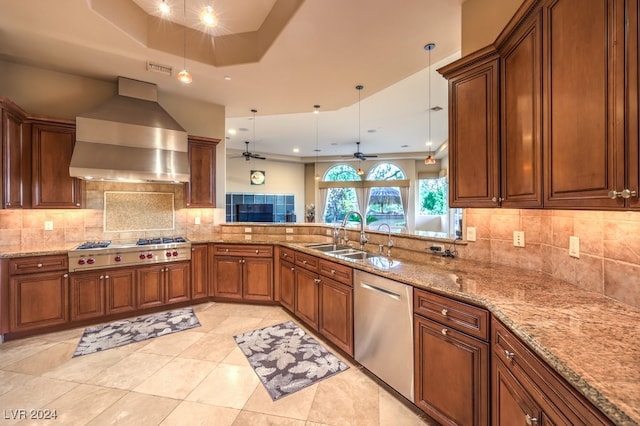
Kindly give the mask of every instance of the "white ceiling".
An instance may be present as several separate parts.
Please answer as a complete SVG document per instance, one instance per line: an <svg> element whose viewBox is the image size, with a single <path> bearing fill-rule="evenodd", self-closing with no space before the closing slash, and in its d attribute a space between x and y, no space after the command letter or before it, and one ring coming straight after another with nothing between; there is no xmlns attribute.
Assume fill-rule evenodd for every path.
<svg viewBox="0 0 640 426"><path fill-rule="evenodd" d="M179 83L175 76L184 64L185 56L146 46L147 20L137 20L130 12L132 7L144 14L157 15L156 0L57 0L53 2L38 0L0 0L0 57L10 61L29 64L89 77L114 81L118 75L156 83L160 90L226 106L226 128L247 129L227 138L228 149L244 149L246 140L251 141L251 150L272 158L286 157L304 161L316 156L316 142L321 159L335 159L354 153L357 139L361 139L361 151L395 157L424 156L430 131L434 149L447 139L447 82L434 70L459 57L460 39L461 0L304 0L258 62L218 67L186 59L194 80L189 87ZM220 26L206 35L214 45L217 36L257 31L276 3L295 0L214 0L210 3L219 14ZM195 16L206 0L168 0L175 14L171 20L205 32ZM146 71L147 60L174 67L174 75L168 76ZM430 41L438 45L431 53L431 73L428 73L429 55L422 47ZM431 130L429 126L429 105L443 107L441 111L431 113ZM321 104L320 115L312 114L314 104ZM250 111L257 108L254 139L254 125ZM358 83L365 86L360 93L354 88ZM105 6L115 11L106 17ZM187 20L183 15L183 6L187 11ZM427 95L431 81L431 98Z"/></svg>

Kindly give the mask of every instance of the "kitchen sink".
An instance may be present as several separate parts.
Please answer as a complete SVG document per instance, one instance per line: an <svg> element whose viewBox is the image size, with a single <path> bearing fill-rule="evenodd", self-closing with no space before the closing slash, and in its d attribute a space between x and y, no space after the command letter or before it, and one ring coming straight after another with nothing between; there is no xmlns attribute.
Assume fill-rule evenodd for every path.
<svg viewBox="0 0 640 426"><path fill-rule="evenodd" d="M336 245L328 243L314 243L306 246L307 248L320 251L327 255L333 256L344 259L357 261L360 260L366 260L369 265L377 269L384 270L388 270L399 265L399 261L378 254L356 249L346 245Z"/></svg>
<svg viewBox="0 0 640 426"><path fill-rule="evenodd" d="M353 250L345 250L345 253L339 252L335 252L336 255L343 258L358 260L366 259L375 257L379 256L376 254L358 250L351 249Z"/></svg>
<svg viewBox="0 0 640 426"><path fill-rule="evenodd" d="M316 250L323 252L330 252L348 249L350 249L350 247L346 245L338 245L327 243L322 243L318 244L311 244L306 246L306 247L311 249Z"/></svg>

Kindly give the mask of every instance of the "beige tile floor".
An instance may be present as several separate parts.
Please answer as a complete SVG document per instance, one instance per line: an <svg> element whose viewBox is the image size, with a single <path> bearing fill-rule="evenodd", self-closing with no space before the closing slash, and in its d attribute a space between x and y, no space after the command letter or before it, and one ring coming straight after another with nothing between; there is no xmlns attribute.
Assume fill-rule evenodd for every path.
<svg viewBox="0 0 640 426"><path fill-rule="evenodd" d="M275 402L270 398L234 341L233 335L253 329L294 319L280 307L214 303L195 306L201 327L81 357L71 358L82 332L81 328L9 342L0 345L0 424L143 425L266 425L425 425L426 421L413 412L356 366L343 359L352 368ZM56 410L57 420L22 420L12 418L20 410L43 409Z"/></svg>

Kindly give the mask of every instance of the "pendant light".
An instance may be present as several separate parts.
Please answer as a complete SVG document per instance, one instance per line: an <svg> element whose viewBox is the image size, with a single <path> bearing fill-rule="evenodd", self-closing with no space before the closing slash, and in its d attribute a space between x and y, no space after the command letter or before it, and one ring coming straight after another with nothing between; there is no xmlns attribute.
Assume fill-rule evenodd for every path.
<svg viewBox="0 0 640 426"><path fill-rule="evenodd" d="M163 17L169 15L171 10L169 5L166 0L162 0L159 4L158 7L160 12Z"/></svg>
<svg viewBox="0 0 640 426"><path fill-rule="evenodd" d="M358 146L359 148L361 142L361 92L365 86L361 85L356 85L355 87L358 92ZM364 175L364 171L361 168L361 159L359 159L358 162L358 167L356 171L356 173L360 176Z"/></svg>
<svg viewBox="0 0 640 426"><path fill-rule="evenodd" d="M428 134L429 138L427 144L429 148L428 155L424 161L425 164L430 165L436 164L436 161L432 154L431 149L432 144L431 133L432 129L431 118L432 111L431 102L431 51L436 47L435 43L429 43L424 46L424 49L428 52L429 58L429 66L427 71L428 89L428 100L429 104L428 109Z"/></svg>
<svg viewBox="0 0 640 426"><path fill-rule="evenodd" d="M178 73L178 80L185 84L190 84L192 81L192 77L186 68L186 24L187 26L186 19L186 0L183 0L183 16L184 20L183 25L183 37L184 51L183 49L184 57L183 70Z"/></svg>
<svg viewBox="0 0 640 426"><path fill-rule="evenodd" d="M321 180L320 179L320 175L318 173L318 154L320 150L319 151L318 144L318 125L319 113L320 105L314 105L314 112L313 112L316 117L316 142L315 153L316 159L315 157L314 171L315 171L314 175L314 179L317 181Z"/></svg>

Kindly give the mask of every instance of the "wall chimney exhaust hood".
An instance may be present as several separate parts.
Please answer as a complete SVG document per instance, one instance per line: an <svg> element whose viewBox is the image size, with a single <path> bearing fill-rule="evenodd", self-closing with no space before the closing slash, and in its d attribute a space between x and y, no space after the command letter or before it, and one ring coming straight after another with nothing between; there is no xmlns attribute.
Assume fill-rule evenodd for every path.
<svg viewBox="0 0 640 426"><path fill-rule="evenodd" d="M157 102L157 88L155 84L119 77L118 82L118 94L96 108L76 117L76 140L69 169L71 176L83 179L134 182L189 182L189 170L187 154L187 133Z"/></svg>

